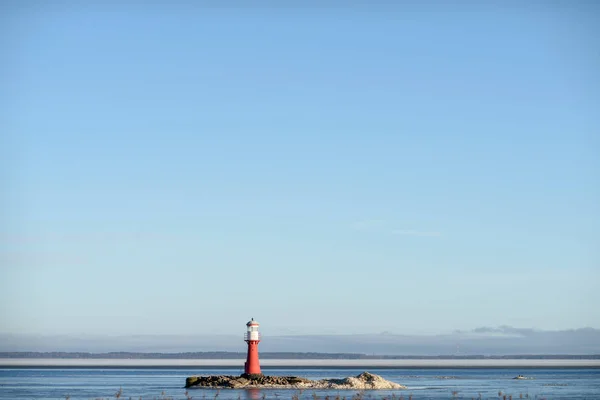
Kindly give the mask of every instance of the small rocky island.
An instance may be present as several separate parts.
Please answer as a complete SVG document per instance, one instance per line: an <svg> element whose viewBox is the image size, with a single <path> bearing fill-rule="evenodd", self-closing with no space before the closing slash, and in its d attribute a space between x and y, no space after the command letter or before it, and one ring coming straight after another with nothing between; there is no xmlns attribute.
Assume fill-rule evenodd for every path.
<svg viewBox="0 0 600 400"><path fill-rule="evenodd" d="M259 374L243 374L239 376L217 375L219 376L193 376L186 379L186 388L206 388L223 389L228 388L232 389L253 388L299 389L326 389L345 390L349 389L368 390L377 389L381 390L400 389L406 389L405 386L386 380L380 376L368 372L364 372L356 376L339 379L332 379L310 380L305 378L292 376L270 376Z"/></svg>

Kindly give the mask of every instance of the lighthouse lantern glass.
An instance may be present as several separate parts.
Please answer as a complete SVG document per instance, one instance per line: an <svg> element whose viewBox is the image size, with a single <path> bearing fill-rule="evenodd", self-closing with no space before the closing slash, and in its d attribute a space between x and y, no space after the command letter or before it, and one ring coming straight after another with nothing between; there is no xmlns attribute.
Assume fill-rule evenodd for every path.
<svg viewBox="0 0 600 400"><path fill-rule="evenodd" d="M260 337L257 325L251 325L247 327L247 340L260 340Z"/></svg>

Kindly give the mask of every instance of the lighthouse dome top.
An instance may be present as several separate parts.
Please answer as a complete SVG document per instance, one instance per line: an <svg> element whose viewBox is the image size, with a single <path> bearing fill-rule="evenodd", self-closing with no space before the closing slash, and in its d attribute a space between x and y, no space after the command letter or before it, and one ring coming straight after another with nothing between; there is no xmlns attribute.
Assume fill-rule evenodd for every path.
<svg viewBox="0 0 600 400"><path fill-rule="evenodd" d="M250 321L248 321L246 325L249 326L259 326L260 324L252 318Z"/></svg>

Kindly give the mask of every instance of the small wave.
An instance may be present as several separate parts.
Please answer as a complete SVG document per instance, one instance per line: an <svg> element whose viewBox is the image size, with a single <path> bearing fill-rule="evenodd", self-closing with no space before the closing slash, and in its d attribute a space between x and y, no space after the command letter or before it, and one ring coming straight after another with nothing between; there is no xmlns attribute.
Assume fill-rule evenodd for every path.
<svg viewBox="0 0 600 400"><path fill-rule="evenodd" d="M549 383L547 384L543 384L543 386L547 386L551 387L558 386L568 386L568 384L566 383Z"/></svg>
<svg viewBox="0 0 600 400"><path fill-rule="evenodd" d="M471 379L467 377L451 376L437 376L417 375L403 375L399 378L406 379L438 379L442 380L449 379Z"/></svg>
<svg viewBox="0 0 600 400"><path fill-rule="evenodd" d="M447 389L445 388L436 387L420 386L416 386L414 387L410 386L405 390L432 390Z"/></svg>

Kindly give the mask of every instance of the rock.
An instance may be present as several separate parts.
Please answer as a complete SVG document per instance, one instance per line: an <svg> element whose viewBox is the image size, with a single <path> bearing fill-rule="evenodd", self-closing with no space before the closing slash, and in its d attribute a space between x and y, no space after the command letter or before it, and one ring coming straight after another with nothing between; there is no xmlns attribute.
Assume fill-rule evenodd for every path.
<svg viewBox="0 0 600 400"><path fill-rule="evenodd" d="M186 383L185 388L190 387L198 384L199 377L195 376L190 377L186 378Z"/></svg>
<svg viewBox="0 0 600 400"><path fill-rule="evenodd" d="M364 372L354 377L349 377L342 380L322 380L326 383L329 383L331 389L405 389L405 386L386 380L380 376L368 372Z"/></svg>
<svg viewBox="0 0 600 400"><path fill-rule="evenodd" d="M226 388L269 388L292 389L335 389L339 390L352 389L357 389L361 390L368 389L406 389L405 386L386 380L380 376L368 372L364 372L354 377L349 377L341 379L325 379L314 381L305 378L292 376L275 376L255 375L229 376L222 375L218 376L193 376L186 379L186 388L195 387Z"/></svg>
<svg viewBox="0 0 600 400"><path fill-rule="evenodd" d="M230 386L233 388L242 388L247 386L250 382L249 380L243 377L240 377L236 379L230 381Z"/></svg>

